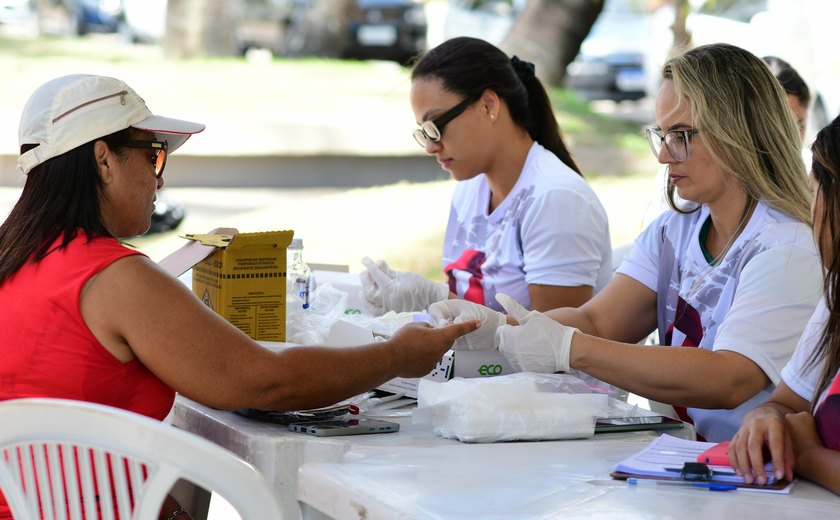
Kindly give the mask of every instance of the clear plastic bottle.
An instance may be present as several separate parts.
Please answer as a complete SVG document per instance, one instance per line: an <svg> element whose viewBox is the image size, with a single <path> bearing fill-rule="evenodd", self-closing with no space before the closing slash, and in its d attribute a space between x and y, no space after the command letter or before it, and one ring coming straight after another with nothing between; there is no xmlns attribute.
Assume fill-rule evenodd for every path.
<svg viewBox="0 0 840 520"><path fill-rule="evenodd" d="M292 240L287 250L287 295L294 297L288 298L287 305L287 309L292 310L291 305L301 305L296 310L308 309L309 305L309 291L311 274L310 269L303 260L303 244L302 239L298 238Z"/></svg>

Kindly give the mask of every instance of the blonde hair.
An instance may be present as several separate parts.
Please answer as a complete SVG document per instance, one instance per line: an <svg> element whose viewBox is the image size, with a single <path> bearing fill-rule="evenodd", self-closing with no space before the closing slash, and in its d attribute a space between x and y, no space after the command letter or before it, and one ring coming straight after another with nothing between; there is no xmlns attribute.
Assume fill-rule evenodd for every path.
<svg viewBox="0 0 840 520"><path fill-rule="evenodd" d="M799 129L786 100L786 94L766 64L759 58L744 49L728 44L713 44L697 47L670 59L663 68L663 79L672 80L676 94L690 106L699 134L715 162L736 179L750 199L759 200L805 223L810 223L810 196L804 164L800 154ZM679 211L674 200L674 187L668 183L668 203Z"/></svg>

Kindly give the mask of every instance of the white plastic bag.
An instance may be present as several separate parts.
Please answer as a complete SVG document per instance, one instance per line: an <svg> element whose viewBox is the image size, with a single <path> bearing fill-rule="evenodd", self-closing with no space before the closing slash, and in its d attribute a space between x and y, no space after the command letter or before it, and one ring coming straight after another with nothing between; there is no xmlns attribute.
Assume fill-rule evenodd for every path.
<svg viewBox="0 0 840 520"><path fill-rule="evenodd" d="M608 408L608 399L606 395L591 394L583 382L571 375L517 373L504 376L488 378L454 379L442 384L421 378L418 391L418 407L413 416L414 423L431 423L436 435L466 442L489 442L523 440L542 440L584 438L594 435L595 417L606 415Z"/></svg>
<svg viewBox="0 0 840 520"><path fill-rule="evenodd" d="M333 323L342 317L347 299L347 293L334 288L328 284L322 284L312 293L310 308L305 310L301 308L287 314L286 337L288 342L304 345L324 344L329 330Z"/></svg>
<svg viewBox="0 0 840 520"><path fill-rule="evenodd" d="M368 330L382 336L389 337L404 325L413 321L428 321L428 315L410 312L402 313L389 312L381 316L373 316L362 314L346 314L348 293L334 287L330 283L319 285L311 295L311 300L310 308L306 310L301 309L291 312L287 315L286 336L288 342L303 345L325 345L332 327L338 320L343 320Z"/></svg>

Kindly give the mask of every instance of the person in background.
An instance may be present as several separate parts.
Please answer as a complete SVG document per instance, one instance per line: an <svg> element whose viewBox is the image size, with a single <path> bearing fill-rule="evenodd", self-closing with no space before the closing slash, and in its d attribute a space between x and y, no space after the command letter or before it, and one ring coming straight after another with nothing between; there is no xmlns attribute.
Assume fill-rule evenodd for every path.
<svg viewBox="0 0 840 520"><path fill-rule="evenodd" d="M166 158L204 125L153 115L135 91L121 80L102 76L69 74L45 83L32 94L23 110L19 131L18 171L27 177L21 195L0 230L0 400L30 397L49 397L82 400L120 408L161 420L170 412L176 392L206 405L224 409L296 410L328 405L373 388L396 376L417 377L428 374L458 336L477 327L475 321L437 330L425 324L408 324L387 341L351 348L293 347L274 352L264 348L206 306L183 284L141 253L122 245L117 238L142 234L149 228L156 192L162 187ZM175 515L178 505L168 499L161 516ZM11 518L6 502L0 499L0 518Z"/></svg>
<svg viewBox="0 0 840 520"><path fill-rule="evenodd" d="M782 379L766 402L746 415L742 426L733 437L729 449L730 463L748 483L756 481L760 484L767 482L765 452L769 452L775 478L793 479L794 472L840 494L840 257L837 253L840 249L840 116L818 133L811 149L813 159L810 180L815 196L812 205L813 231L824 269L824 295L801 337L791 360L782 371Z"/></svg>
<svg viewBox="0 0 840 520"><path fill-rule="evenodd" d="M808 111L811 99L810 89L796 70L787 61L775 56L765 56L763 59L768 65L774 75L782 86L786 94L787 101L799 126L800 136L804 142L807 129L808 121Z"/></svg>
<svg viewBox="0 0 840 520"><path fill-rule="evenodd" d="M594 192L584 180L560 134L550 100L531 63L506 55L494 46L477 38L452 38L424 54L412 69L410 101L419 127L414 132L414 138L456 181L443 247L443 268L449 283L436 283L414 273L394 272L383 262L364 261L367 268L361 275L364 296L376 314L426 310L433 302L456 297L497 308L496 293L508 293L527 308L545 310L560 306L577 306L587 301L606 284L612 274L611 245L606 212Z"/></svg>
<svg viewBox="0 0 840 520"><path fill-rule="evenodd" d="M663 70L663 83L656 99L656 122L646 132L656 159L668 166L669 192L673 210L661 215L641 234L606 288L581 307L529 313L500 295L515 324L501 324L494 310L445 302L433 305L429 312L437 322L482 318L482 326L471 335L490 337L517 370L541 372L580 370L600 380L646 398L677 406L681 417L694 423L699 435L712 442L730 439L740 425L745 413L766 400L780 380L780 372L792 355L794 344L814 310L821 292L819 260L810 230L809 197L797 126L787 106L782 88L759 57L727 43L701 46L669 60ZM657 328L661 347L636 344ZM679 206L673 198L676 194L691 205Z"/></svg>

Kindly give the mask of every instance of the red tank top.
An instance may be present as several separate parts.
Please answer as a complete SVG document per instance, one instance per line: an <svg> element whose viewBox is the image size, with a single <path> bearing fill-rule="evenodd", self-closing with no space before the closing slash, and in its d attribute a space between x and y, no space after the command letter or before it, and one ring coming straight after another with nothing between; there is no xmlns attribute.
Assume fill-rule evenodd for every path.
<svg viewBox="0 0 840 520"><path fill-rule="evenodd" d="M120 362L94 337L82 318L80 307L81 289L90 278L115 261L128 256L143 253L127 248L112 238L96 238L90 241L82 233L64 248L55 249L39 262L26 264L17 272L0 285L0 400L27 397L51 397L73 399L103 404L128 410L161 420L167 415L174 401L175 392L154 375L137 358L127 363ZM12 518L4 500L0 494L0 519Z"/></svg>

